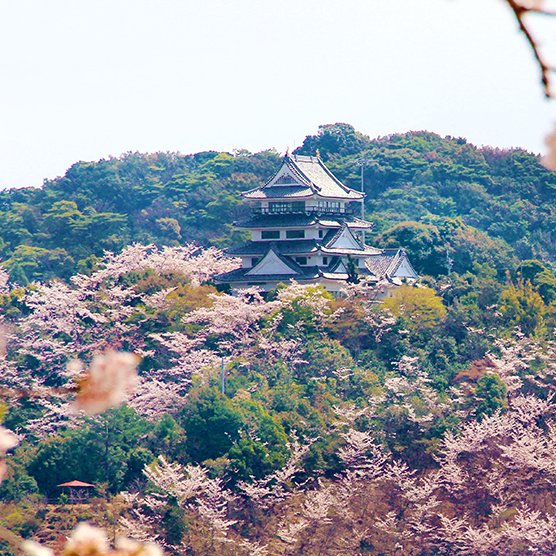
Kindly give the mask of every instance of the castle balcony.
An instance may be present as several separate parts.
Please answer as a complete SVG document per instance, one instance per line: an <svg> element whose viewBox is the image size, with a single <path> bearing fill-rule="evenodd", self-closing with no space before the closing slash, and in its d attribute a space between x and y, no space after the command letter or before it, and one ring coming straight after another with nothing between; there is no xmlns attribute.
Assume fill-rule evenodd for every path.
<svg viewBox="0 0 556 556"><path fill-rule="evenodd" d="M346 207L303 207L295 206L297 203L274 203L280 206L264 207L257 207L252 209L252 214L295 214L318 215L353 215L353 209Z"/></svg>

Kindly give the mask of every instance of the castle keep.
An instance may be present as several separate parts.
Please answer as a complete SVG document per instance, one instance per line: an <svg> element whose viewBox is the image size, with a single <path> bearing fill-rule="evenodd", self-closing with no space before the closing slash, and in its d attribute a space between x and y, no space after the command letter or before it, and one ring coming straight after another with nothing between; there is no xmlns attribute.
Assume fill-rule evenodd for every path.
<svg viewBox="0 0 556 556"><path fill-rule="evenodd" d="M364 276L375 282L386 280L394 285L417 277L403 249L381 249L365 245L364 231L372 227L370 223L358 217L364 198L363 193L347 187L332 174L319 157L286 154L278 172L262 186L243 193L244 198L250 203L252 210L250 219L235 225L251 231L251 242L227 250L230 255L241 257L242 268L217 276L218 281L228 283L235 289L255 285L266 291L273 289L280 283L293 279L300 283L319 283L332 292L338 292L346 282Z"/></svg>

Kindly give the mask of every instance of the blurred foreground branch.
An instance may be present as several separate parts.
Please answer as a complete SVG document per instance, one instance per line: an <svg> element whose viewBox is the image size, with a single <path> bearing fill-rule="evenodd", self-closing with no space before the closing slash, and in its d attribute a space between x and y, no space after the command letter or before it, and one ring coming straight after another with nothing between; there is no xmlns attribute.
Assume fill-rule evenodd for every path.
<svg viewBox="0 0 556 556"><path fill-rule="evenodd" d="M553 93L551 87L551 82L550 75L556 70L545 59L541 52L540 45L537 38L533 34L526 20L527 14L537 14L549 16L555 16L556 12L550 11L543 8L545 4L544 0L504 0L513 12L519 25L520 30L525 36L531 48L536 61L541 73L541 80L544 94L546 98L553 98Z"/></svg>

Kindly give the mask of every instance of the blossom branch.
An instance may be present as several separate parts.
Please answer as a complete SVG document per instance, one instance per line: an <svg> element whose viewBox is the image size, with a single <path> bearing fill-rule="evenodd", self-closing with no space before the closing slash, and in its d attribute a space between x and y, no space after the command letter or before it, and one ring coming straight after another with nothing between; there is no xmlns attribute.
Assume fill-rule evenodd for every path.
<svg viewBox="0 0 556 556"><path fill-rule="evenodd" d="M534 13L551 16L556 14L552 12L542 9L542 2L533 2L530 6L522 4L520 1L512 0L506 0L507 4L511 8L518 23L520 30L524 35L530 46L538 66L541 72L541 80L543 87L543 91L546 98L552 98L553 94L551 88L550 75L555 69L546 62L540 51L540 46L530 30L525 21L525 16L530 13Z"/></svg>

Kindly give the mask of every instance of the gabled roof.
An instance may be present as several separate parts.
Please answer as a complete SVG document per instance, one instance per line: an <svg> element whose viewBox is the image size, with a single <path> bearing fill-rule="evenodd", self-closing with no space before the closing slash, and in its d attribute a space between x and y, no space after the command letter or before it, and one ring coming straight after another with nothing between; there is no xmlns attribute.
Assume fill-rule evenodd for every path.
<svg viewBox="0 0 556 556"><path fill-rule="evenodd" d="M304 267L300 266L288 257L284 257L275 251L274 246L270 246L264 256L254 267L248 268L241 268L216 276L215 279L220 282L231 283L253 283L269 281L280 281L294 279L299 281L317 279L321 274L320 270L316 266Z"/></svg>
<svg viewBox="0 0 556 556"><path fill-rule="evenodd" d="M95 485L77 480L72 481L56 485L59 487L84 488L96 488Z"/></svg>
<svg viewBox="0 0 556 556"><path fill-rule="evenodd" d="M329 248L322 246L320 250L323 255L340 256L351 256L356 257L363 256L365 257L375 255L381 250L373 247L367 246L361 249L339 248Z"/></svg>
<svg viewBox="0 0 556 556"><path fill-rule="evenodd" d="M323 254L338 255L368 255L380 253L381 250L363 244L351 231L345 222L340 229L336 231L332 230L325 236L321 249Z"/></svg>
<svg viewBox="0 0 556 556"><path fill-rule="evenodd" d="M325 242L319 243L323 240L308 239L304 240L282 240L274 242L262 241L250 241L238 247L229 248L226 254L237 256L260 256L265 254L271 244L276 252L282 255L310 255L321 251L323 255L341 256L343 255L362 256L381 254L382 250L370 246L350 247L327 247ZM329 234L334 235L335 230L331 230Z"/></svg>
<svg viewBox="0 0 556 556"><path fill-rule="evenodd" d="M263 199L270 198L305 197L315 195L328 198L351 200L360 200L364 197L363 193L349 188L340 182L326 167L319 157L286 154L281 167L278 171L267 183L262 186L243 193L244 197L248 199Z"/></svg>
<svg viewBox="0 0 556 556"><path fill-rule="evenodd" d="M361 250L365 248L362 242L354 236L345 223L342 226L324 245L327 248L340 248L357 249Z"/></svg>
<svg viewBox="0 0 556 556"><path fill-rule="evenodd" d="M270 275L284 275L293 276L303 274L302 268L291 260L287 259L276 252L272 246L256 265L245 272L245 276Z"/></svg>
<svg viewBox="0 0 556 556"><path fill-rule="evenodd" d="M344 262L341 258L338 258L337 260L326 269L328 273L342 273L347 275L348 271L348 270Z"/></svg>
<svg viewBox="0 0 556 556"><path fill-rule="evenodd" d="M372 274L380 278L409 278L413 279L418 277L416 272L413 268L407 256L406 252L402 249L384 249L379 253L371 256L365 259L365 265Z"/></svg>
<svg viewBox="0 0 556 556"><path fill-rule="evenodd" d="M307 199L312 197L316 193L309 186L264 186L241 194L246 198L258 200L259 199L280 199L284 198L297 200L300 199Z"/></svg>

